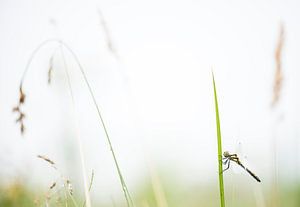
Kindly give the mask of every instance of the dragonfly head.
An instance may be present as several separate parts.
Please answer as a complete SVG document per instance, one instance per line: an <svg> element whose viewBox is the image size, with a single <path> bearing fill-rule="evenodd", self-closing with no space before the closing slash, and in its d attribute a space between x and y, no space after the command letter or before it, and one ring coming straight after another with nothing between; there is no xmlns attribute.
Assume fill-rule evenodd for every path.
<svg viewBox="0 0 300 207"><path fill-rule="evenodd" d="M225 157L229 157L230 153L228 151L224 151L223 156Z"/></svg>

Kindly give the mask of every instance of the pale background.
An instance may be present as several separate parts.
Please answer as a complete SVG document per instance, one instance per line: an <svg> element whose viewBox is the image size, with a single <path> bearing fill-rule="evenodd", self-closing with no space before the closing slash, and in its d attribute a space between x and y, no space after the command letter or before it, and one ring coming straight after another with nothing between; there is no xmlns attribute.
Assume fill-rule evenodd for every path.
<svg viewBox="0 0 300 207"><path fill-rule="evenodd" d="M224 150L234 150L238 140L241 140L248 160L265 183L271 181L272 144L275 136L278 140L278 156L281 176L285 182L292 182L299 177L299 123L300 53L300 5L298 1L146 1L128 0L98 1L44 0L34 1L0 0L0 146L1 182L9 182L23 176L29 184L48 185L55 174L46 164L36 158L37 153L45 155L56 161L63 172L81 185L81 175L78 149L75 137L76 131L75 119L79 117L79 129L83 142L88 174L95 170L95 192L100 192L99 199L110 199L111 195L121 195L121 190L110 152L90 97L74 62L66 51L78 112L74 115L60 54L56 55L52 84L47 86L47 74L49 59L57 44L50 44L42 49L35 58L29 71L24 87L27 98L24 109L26 113L26 133L24 137L20 136L19 127L14 122L16 115L12 113L12 107L17 104L19 82L29 56L39 43L50 38L61 38L70 45L81 61L103 114L123 172L130 188L135 189L143 179L148 179L148 163L171 174L188 185L217 181L217 152L211 68L214 70L218 90ZM280 102L275 110L270 107L275 69L274 54L279 34L280 23L284 23L285 37L282 61L284 80ZM98 11L100 8L103 14L119 59L109 51Z"/></svg>

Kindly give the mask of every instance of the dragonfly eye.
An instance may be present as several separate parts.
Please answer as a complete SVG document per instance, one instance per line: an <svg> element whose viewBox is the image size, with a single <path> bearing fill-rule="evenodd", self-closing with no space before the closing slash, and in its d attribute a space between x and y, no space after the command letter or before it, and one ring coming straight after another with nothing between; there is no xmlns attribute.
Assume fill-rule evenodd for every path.
<svg viewBox="0 0 300 207"><path fill-rule="evenodd" d="M230 155L228 151L224 151L223 155L224 157L228 157Z"/></svg>

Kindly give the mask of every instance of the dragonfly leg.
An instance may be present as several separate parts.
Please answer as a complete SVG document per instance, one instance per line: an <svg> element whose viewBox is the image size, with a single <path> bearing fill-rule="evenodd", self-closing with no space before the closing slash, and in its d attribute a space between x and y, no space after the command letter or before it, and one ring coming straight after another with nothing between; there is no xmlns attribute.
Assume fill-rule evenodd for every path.
<svg viewBox="0 0 300 207"><path fill-rule="evenodd" d="M230 160L228 158L227 162L228 160L227 164L228 163L227 167L221 172L223 173L227 170L228 170L230 166Z"/></svg>
<svg viewBox="0 0 300 207"><path fill-rule="evenodd" d="M223 160L226 160L221 162L225 165L228 163L229 159L228 158L223 158Z"/></svg>

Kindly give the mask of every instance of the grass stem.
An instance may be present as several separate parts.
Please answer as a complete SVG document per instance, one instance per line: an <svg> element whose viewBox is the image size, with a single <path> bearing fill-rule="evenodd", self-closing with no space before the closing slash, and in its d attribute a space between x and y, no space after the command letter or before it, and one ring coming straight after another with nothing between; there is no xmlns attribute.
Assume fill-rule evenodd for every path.
<svg viewBox="0 0 300 207"><path fill-rule="evenodd" d="M216 120L217 139L218 149L218 161L219 179L220 197L220 201L221 207L225 207L225 200L224 187L223 176L223 172L222 153L222 144L221 133L220 122L218 105L217 92L214 76L213 71L212 73L213 84L214 90L214 100L215 104Z"/></svg>
<svg viewBox="0 0 300 207"><path fill-rule="evenodd" d="M81 64L77 56L71 48L66 43L59 39L48 39L39 44L32 53L28 61L20 81L20 88L22 88L25 78L26 75L35 56L40 50L43 47L49 43L54 42L54 43L58 43L60 46L64 48L71 54L79 68L85 83L87 86L90 95L93 101L93 103L97 111L97 114L100 120L100 124L104 131L106 139L113 157L114 163L116 167L119 178L122 188L127 204L128 207L133 207L134 205L132 200L128 189L122 174L116 157L108 131L101 112L92 89L90 85L82 65ZM87 189L86 191L85 189L86 194L88 193ZM83 165L84 164L84 160L82 160Z"/></svg>

